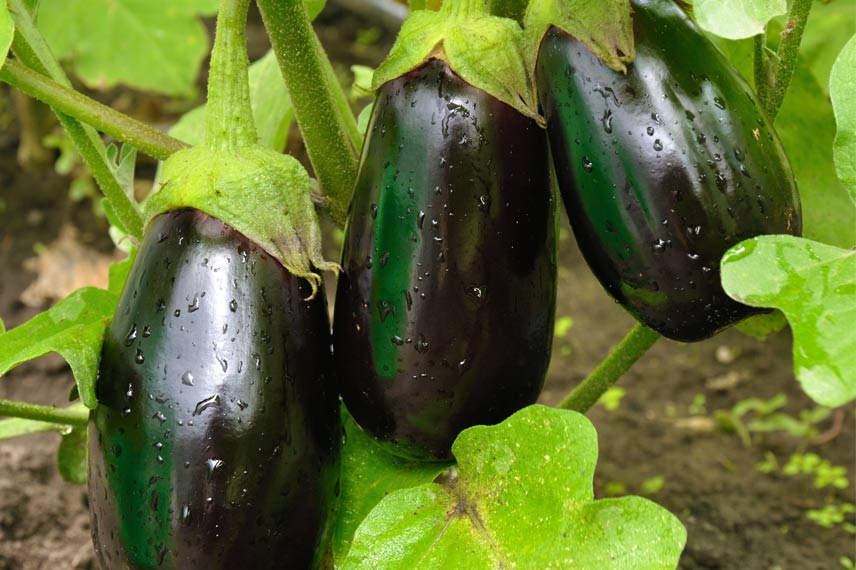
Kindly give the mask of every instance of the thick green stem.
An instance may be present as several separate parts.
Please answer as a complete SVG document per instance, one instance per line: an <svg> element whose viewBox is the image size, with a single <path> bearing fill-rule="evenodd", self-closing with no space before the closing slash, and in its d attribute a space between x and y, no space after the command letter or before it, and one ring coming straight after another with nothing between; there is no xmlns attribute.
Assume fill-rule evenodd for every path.
<svg viewBox="0 0 856 570"><path fill-rule="evenodd" d="M349 135L339 97L333 92L340 87L330 80L323 61L326 57L315 35L303 0L257 0L261 13L294 107L296 117L320 188L329 201L330 214L341 225L345 220L357 173L357 156Z"/></svg>
<svg viewBox="0 0 856 570"><path fill-rule="evenodd" d="M321 55L320 59L327 82L328 91L332 94L337 113L342 122L350 140L355 157L358 157L363 144L363 134L359 129L356 117L352 111L350 105L348 98L340 85L332 65L316 35L317 50Z"/></svg>
<svg viewBox="0 0 856 570"><path fill-rule="evenodd" d="M24 402L5 400L0 400L0 416L14 417L76 427L82 427L87 425L89 416L89 410L78 406L72 406L68 408L58 408Z"/></svg>
<svg viewBox="0 0 856 570"><path fill-rule="evenodd" d="M812 7L812 0L793 0L793 1L777 52L777 66L773 74L768 98L765 104L765 110L770 120L774 120L779 111L790 84L797 61L799 48L804 30Z"/></svg>
<svg viewBox="0 0 856 570"><path fill-rule="evenodd" d="M60 84L22 65L14 60L7 60L0 72L0 79L24 92L28 95L49 105L54 109L92 126L99 130L133 146L143 152L155 158L163 160L176 151L187 146L183 143L147 125Z"/></svg>
<svg viewBox="0 0 856 570"><path fill-rule="evenodd" d="M766 37L764 33L756 35L753 39L753 70L755 89L763 108L767 103L769 87L769 79L767 73L767 58L765 57L766 43Z"/></svg>
<svg viewBox="0 0 856 570"><path fill-rule="evenodd" d="M246 48L246 20L250 0L221 0L217 20L216 36L212 53L208 84L207 126L205 144L212 148L232 151L258 142L250 104L248 77L249 63Z"/></svg>
<svg viewBox="0 0 856 570"><path fill-rule="evenodd" d="M585 413L625 372L661 338L660 334L638 323L609 354L557 407Z"/></svg>
<svg viewBox="0 0 856 570"><path fill-rule="evenodd" d="M111 204L126 233L135 238L141 239L143 230L142 218L135 202L125 194L108 164L103 143L95 130L82 124L76 119L59 111L55 111L61 125L65 128L93 175L101 190ZM67 87L72 86L48 47L22 0L6 0L15 24L15 35L13 41L12 50L18 60L28 67L51 78L56 82Z"/></svg>

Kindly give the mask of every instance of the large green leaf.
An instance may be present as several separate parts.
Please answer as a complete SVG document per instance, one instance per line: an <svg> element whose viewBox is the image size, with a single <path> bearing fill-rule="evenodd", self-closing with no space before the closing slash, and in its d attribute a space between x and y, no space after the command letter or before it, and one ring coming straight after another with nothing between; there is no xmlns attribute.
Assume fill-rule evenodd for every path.
<svg viewBox="0 0 856 570"><path fill-rule="evenodd" d="M288 131L294 116L292 105L273 51L269 50L267 54L252 64L249 69L249 83L252 109L260 144L281 153L285 148ZM184 114L176 124L169 131L171 135L191 145L203 143L206 127L206 106L202 105Z"/></svg>
<svg viewBox="0 0 856 570"><path fill-rule="evenodd" d="M603 570L675 569L686 538L685 529L673 515L650 501L637 497L601 500L593 499L592 483L597 455L596 433L590 422L578 413L531 405L495 427L478 426L464 431L454 443L453 452L458 461L457 476L445 484L432 483L391 493L373 510L358 529L343 568L347 570L369 568L420 570L463 568L470 570L505 568Z"/></svg>
<svg viewBox="0 0 856 570"><path fill-rule="evenodd" d="M837 131L833 148L834 159L839 178L849 192L852 199L856 202L856 35L846 45L839 55L831 71L830 84L830 95L835 114L837 125ZM850 222L856 225L856 217Z"/></svg>
<svg viewBox="0 0 856 570"><path fill-rule="evenodd" d="M198 16L216 14L219 0L40 0L37 22L55 55L73 63L77 75L89 86L95 88L108 88L121 83L135 88L179 96L193 96L195 80L208 49L208 35Z"/></svg>
<svg viewBox="0 0 856 570"><path fill-rule="evenodd" d="M340 501L340 508L334 529L333 542L334 557L338 561L344 560L351 543L354 532L365 517L383 498L393 491L430 482L450 464L440 463L429 463L407 460L392 455L383 449L358 427L347 411L343 408L343 412L346 440L342 455L342 477Z"/></svg>
<svg viewBox="0 0 856 570"><path fill-rule="evenodd" d="M23 324L8 331L0 337L0 376L22 363L52 352L58 353L69 363L77 383L82 402L91 409L96 406L94 387L103 336L118 303L117 295L97 288L87 287L76 291L53 307Z"/></svg>
<svg viewBox="0 0 856 570"><path fill-rule="evenodd" d="M722 281L726 292L736 300L752 306L778 308L785 314L793 330L795 372L805 391L816 402L829 407L839 406L856 398L856 260L856 252L796 237L781 236L763 236L742 242L727 252L722 260Z"/></svg>
<svg viewBox="0 0 856 570"><path fill-rule="evenodd" d="M732 39L739 39L752 37L763 32L768 22L773 18L785 13L787 9L786 0L694 0L693 5L693 12L698 23L702 28L721 37Z"/></svg>
<svg viewBox="0 0 856 570"><path fill-rule="evenodd" d="M5 2L0 5L0 67L1 69L6 58L14 36L14 25Z"/></svg>

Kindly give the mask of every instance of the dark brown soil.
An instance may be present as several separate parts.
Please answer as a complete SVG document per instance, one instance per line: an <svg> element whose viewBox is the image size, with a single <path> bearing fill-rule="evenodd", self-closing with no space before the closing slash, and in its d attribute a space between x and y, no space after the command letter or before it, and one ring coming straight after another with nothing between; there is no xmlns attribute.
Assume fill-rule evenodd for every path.
<svg viewBox="0 0 856 570"><path fill-rule="evenodd" d="M588 415L599 431L600 457L595 483L597 497L621 483L629 494L643 494L643 481L662 476L663 488L647 496L676 514L688 529L688 542L679 568L687 570L837 570L844 555L856 560L855 537L839 527L827 530L808 519L806 512L833 502L855 502L856 440L853 406L840 410L843 420L839 431L832 417L817 426L828 441L817 445L779 432L757 438L748 447L735 435L721 432L710 419L715 410L725 410L748 398L768 399L781 392L788 396L787 412L794 416L815 406L802 392L793 375L790 336L785 331L761 343L732 329L709 341L688 345L662 340L619 382L627 394L614 412L597 405ZM58 434L40 434L0 442L0 570L94 569L85 489L63 482L54 468ZM35 243L48 243L56 237L61 221L72 221L81 229L83 238L104 247L104 229L87 204L71 205L67 198L68 181L46 171L20 172L15 161L15 139L0 136L0 186L4 205L0 205L0 315L10 328L36 314L18 301L19 295L36 276L21 269L24 258L31 257ZM632 326L633 320L607 296L588 271L563 220L558 317L572 317L573 324L566 336L556 338L553 360L542 401L550 405L559 401ZM64 404L73 381L64 362L55 355L19 367L0 380L0 398ZM760 473L756 466L771 451L783 465L791 454L807 450L848 469L849 486L843 490L815 489L810 478ZM714 389L709 383L730 373L740 380L730 389ZM704 412L696 405L696 418L688 422L691 406L701 393L705 398ZM359 55L362 62L373 62L378 54Z"/></svg>

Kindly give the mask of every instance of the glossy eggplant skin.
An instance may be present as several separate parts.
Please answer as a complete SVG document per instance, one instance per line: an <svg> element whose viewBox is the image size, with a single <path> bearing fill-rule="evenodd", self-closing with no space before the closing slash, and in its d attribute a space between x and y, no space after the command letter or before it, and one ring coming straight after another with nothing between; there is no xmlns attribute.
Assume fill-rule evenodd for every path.
<svg viewBox="0 0 856 570"><path fill-rule="evenodd" d="M451 444L461 430L477 424L494 424L535 401L542 387L550 357L556 296L555 207L550 185L546 134L534 121L464 81L439 60L431 60L419 68L383 85L378 93L365 144L345 238L334 320L335 359L344 402L359 425L399 456L430 460L449 459Z"/></svg>
<svg viewBox="0 0 856 570"><path fill-rule="evenodd" d="M154 569L313 568L326 544L338 485L341 432L336 386L331 375L329 322L323 292L308 302L309 284L286 271L278 262L226 224L192 209L164 213L151 222L127 281L103 347L96 392L99 402L89 421L89 491L93 537L100 566L105 570Z"/></svg>
<svg viewBox="0 0 856 570"><path fill-rule="evenodd" d="M789 164L770 122L766 119L751 89L710 41L671 0L640 0L633 3L636 57L625 75L610 69L572 37L552 27L542 42L535 72L539 97L547 122L552 155L564 204L580 248L590 267L607 291L641 322L669 338L684 341L699 341L758 311L729 299L720 285L719 261L723 253L738 242L761 234L801 234L801 217L798 193Z"/></svg>

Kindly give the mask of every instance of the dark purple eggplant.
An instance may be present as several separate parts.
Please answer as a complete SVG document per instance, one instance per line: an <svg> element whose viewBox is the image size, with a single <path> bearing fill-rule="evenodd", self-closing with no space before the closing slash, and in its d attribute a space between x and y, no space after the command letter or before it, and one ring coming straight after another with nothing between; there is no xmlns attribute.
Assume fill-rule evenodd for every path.
<svg viewBox="0 0 856 570"><path fill-rule="evenodd" d="M286 271L281 264L226 224L192 209L158 215L149 226L104 343L96 390L100 405L92 412L89 429L90 495L94 541L101 568L167 569L314 568L327 543L338 482L341 432L337 397L331 375L329 324L323 292L309 302L310 284Z"/></svg>
<svg viewBox="0 0 856 570"><path fill-rule="evenodd" d="M789 164L774 130L747 83L672 0L641 0L633 2L636 57L624 75L611 69L571 36L553 27L541 43L536 72L539 97L547 121L551 150L563 200L581 252L605 289L642 323L669 338L687 342L708 338L724 328L759 311L728 298L720 284L719 261L727 249L743 240L763 234L801 234L801 219L798 193Z"/></svg>
<svg viewBox="0 0 856 570"><path fill-rule="evenodd" d="M396 454L423 459L449 459L451 444L461 430L474 425L498 423L517 410L536 401L550 360L556 294L555 207L550 184L546 134L535 122L481 90L469 85L439 60L431 60L419 68L383 85L378 92L364 147L346 234L334 318L335 360L344 401L357 423Z"/></svg>

